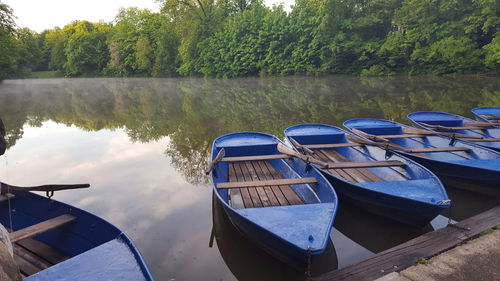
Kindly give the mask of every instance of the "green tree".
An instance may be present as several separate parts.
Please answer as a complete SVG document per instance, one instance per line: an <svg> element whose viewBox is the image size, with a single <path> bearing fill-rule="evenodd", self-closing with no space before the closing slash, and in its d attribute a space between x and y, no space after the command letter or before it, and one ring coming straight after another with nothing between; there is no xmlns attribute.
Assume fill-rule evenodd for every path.
<svg viewBox="0 0 500 281"><path fill-rule="evenodd" d="M17 71L17 52L15 44L15 25L13 13L12 9L7 5L0 2L0 81L10 76Z"/></svg>

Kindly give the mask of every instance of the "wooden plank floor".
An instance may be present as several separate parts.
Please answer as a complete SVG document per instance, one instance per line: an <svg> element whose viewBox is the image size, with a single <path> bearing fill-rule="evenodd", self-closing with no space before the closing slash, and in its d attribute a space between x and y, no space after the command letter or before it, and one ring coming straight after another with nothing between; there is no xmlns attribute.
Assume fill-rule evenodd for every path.
<svg viewBox="0 0 500 281"><path fill-rule="evenodd" d="M303 204L302 200L297 195L290 185L279 185L277 186L260 186L240 188L233 188L229 191L230 197L230 205L238 209L243 208L251 208L292 205ZM228 168L229 182L252 181L282 179L281 175L276 171L268 161L246 161L242 162L229 163Z"/></svg>
<svg viewBox="0 0 500 281"><path fill-rule="evenodd" d="M20 240L13 244L14 252L14 258L20 269L22 277L25 277L32 275L53 265L68 259L68 257L55 249L43 243L28 237L27 239Z"/></svg>
<svg viewBox="0 0 500 281"><path fill-rule="evenodd" d="M376 175L372 172L365 168L346 168L344 169L327 169L330 173L336 176L344 179L350 182L370 182L385 181ZM350 160L334 150L315 150L315 154L318 156L319 160L326 162L345 162Z"/></svg>
<svg viewBox="0 0 500 281"><path fill-rule="evenodd" d="M475 216L464 220L454 225L449 225L446 227L423 235L392 248L379 253L372 257L341 269L335 270L312 279L316 281L363 281L374 280L395 271L400 271L410 266L415 265L419 258L429 258L452 248L477 235L484 230L500 225L500 206L498 206Z"/></svg>

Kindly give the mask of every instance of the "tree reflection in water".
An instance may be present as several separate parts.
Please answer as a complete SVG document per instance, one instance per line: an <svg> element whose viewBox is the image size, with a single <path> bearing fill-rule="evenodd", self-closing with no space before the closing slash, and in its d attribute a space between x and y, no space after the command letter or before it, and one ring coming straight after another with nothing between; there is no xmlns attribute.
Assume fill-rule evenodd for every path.
<svg viewBox="0 0 500 281"><path fill-rule="evenodd" d="M406 113L422 110L443 111L470 116L469 109L478 106L500 106L500 78L476 78L464 76L442 77L409 77L365 78L332 76L319 78L296 77L265 79L255 78L223 80L215 79L180 78L166 79L56 79L4 81L0 86L0 113L7 127L6 139L10 148L23 136L23 128L25 124L38 127L45 121L49 120L89 130L124 128L130 138L138 142L149 142L168 135L170 142L164 151L176 169L183 174L187 181L194 184L207 184L208 179L203 172L206 166L212 140L223 134L240 131L259 131L281 136L284 128L299 123L323 123L339 125L346 119L364 117L384 118L406 123Z"/></svg>

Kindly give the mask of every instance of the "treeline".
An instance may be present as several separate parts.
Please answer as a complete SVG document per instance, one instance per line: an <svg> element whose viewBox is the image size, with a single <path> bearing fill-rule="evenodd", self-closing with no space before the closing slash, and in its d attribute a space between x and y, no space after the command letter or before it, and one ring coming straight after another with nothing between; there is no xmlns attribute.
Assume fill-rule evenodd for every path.
<svg viewBox="0 0 500 281"><path fill-rule="evenodd" d="M259 0L162 0L162 10L158 13L132 8L119 11L115 21L108 23L74 22L63 27L36 33L25 28L15 29L10 8L0 2L0 78L26 76L32 71L56 70L67 76L189 76L198 75L220 77L254 76L258 75L335 74L386 75L401 73L418 74L471 73L500 72L500 6L496 0L297 0L291 11L286 12L282 6L268 8Z"/></svg>

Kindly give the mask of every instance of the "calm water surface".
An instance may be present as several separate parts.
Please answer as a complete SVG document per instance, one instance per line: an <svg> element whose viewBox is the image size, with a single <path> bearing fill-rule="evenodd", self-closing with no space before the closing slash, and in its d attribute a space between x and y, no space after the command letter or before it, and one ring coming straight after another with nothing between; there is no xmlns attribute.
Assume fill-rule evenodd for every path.
<svg viewBox="0 0 500 281"><path fill-rule="evenodd" d="M447 111L471 117L469 109L479 106L500 106L500 78L458 77L419 77L363 78L341 77L213 80L195 79L74 79L14 80L0 83L0 116L6 125L9 148L5 155L0 157L0 180L15 185L34 185L50 183L91 183L91 189L57 192L54 198L97 214L121 228L134 240L157 280L305 280L303 273L294 271L262 252L246 240L235 230L217 204L213 204L209 179L204 174L211 144L214 138L223 134L240 131L261 131L282 137L284 128L299 123L326 123L340 126L343 121L350 118L371 117L390 119L406 123L405 114L421 110ZM316 273L345 266L444 225L450 220L458 221L500 204L500 198L485 197L447 187L453 202L451 213L444 214L422 229L416 229L375 216L342 202L331 236L332 243L323 261L313 266ZM213 248L209 247L212 228L215 234Z"/></svg>

